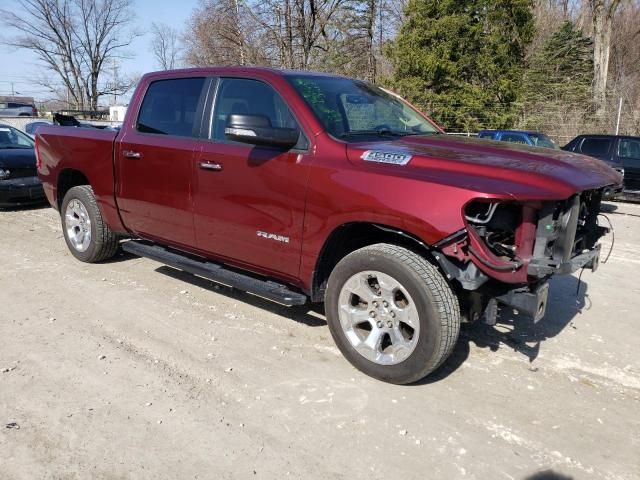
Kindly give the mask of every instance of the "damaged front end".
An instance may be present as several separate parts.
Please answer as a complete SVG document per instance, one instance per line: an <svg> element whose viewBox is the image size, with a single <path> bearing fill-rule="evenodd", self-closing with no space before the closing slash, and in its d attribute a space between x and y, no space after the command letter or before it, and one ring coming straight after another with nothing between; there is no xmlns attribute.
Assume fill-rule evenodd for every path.
<svg viewBox="0 0 640 480"><path fill-rule="evenodd" d="M435 258L454 285L458 284L463 313L467 321L476 321L484 314L486 322L494 324L499 305L507 305L538 320L544 316L548 292L548 279L555 274L569 274L581 268L597 269L600 255L599 239L610 230L598 224L603 189L584 191L562 201L521 202L482 200L471 201L464 207L465 228L437 243Z"/></svg>

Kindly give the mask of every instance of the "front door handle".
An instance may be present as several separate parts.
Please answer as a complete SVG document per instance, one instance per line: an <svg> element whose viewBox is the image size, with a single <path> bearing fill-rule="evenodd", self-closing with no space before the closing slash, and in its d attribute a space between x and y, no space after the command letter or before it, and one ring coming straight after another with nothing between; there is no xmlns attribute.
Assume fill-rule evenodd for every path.
<svg viewBox="0 0 640 480"><path fill-rule="evenodd" d="M125 158L134 159L139 159L143 156L142 155L141 153L130 150L123 150L123 155Z"/></svg>
<svg viewBox="0 0 640 480"><path fill-rule="evenodd" d="M199 164L201 169L209 170L214 171L221 171L222 169L222 164L215 162L208 161L204 161Z"/></svg>

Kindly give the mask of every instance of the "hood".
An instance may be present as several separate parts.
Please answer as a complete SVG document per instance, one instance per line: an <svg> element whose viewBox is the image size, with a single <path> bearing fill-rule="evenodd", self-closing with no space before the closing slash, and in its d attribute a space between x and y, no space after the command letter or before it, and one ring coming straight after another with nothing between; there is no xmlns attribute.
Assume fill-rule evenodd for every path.
<svg viewBox="0 0 640 480"><path fill-rule="evenodd" d="M622 183L622 176L600 160L582 155L559 150L492 141L443 135L407 136L393 140L348 144L347 153L349 160L355 163L385 170L389 174L422 178L428 181L449 185L486 194L504 195L517 199L565 199L577 192ZM367 150L375 153L368 158L376 158L375 152L398 153L402 163L402 155L411 155L410 160L406 164L392 164L362 159Z"/></svg>
<svg viewBox="0 0 640 480"><path fill-rule="evenodd" d="M0 148L0 168L5 168L9 169L16 168L36 168L36 160L34 148L22 149L12 149Z"/></svg>

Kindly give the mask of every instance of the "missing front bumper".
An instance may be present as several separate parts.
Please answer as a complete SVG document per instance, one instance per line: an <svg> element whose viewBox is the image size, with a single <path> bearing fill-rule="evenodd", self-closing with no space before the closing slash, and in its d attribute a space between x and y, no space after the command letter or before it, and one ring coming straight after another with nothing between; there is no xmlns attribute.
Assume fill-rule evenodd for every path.
<svg viewBox="0 0 640 480"><path fill-rule="evenodd" d="M595 272L599 266L600 260L601 245L597 244L593 249L578 255L565 262L555 262L551 260L546 260L532 259L528 266L528 275L541 278L554 274L569 274L574 272L581 268L588 268Z"/></svg>
<svg viewBox="0 0 640 480"><path fill-rule="evenodd" d="M547 302L548 298L549 286L548 282L542 282L532 289L527 287L511 290L505 294L494 298L497 303L516 309L519 313L531 316L535 323L543 318L546 311Z"/></svg>

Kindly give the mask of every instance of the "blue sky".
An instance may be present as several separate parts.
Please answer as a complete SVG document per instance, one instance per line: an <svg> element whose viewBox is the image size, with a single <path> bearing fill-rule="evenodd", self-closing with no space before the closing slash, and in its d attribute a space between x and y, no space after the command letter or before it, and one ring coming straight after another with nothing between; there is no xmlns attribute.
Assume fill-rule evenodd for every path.
<svg viewBox="0 0 640 480"><path fill-rule="evenodd" d="M136 16L131 25L144 35L136 39L128 50L132 57L121 62L120 71L126 73L144 73L158 69L150 51L150 29L153 22L169 24L183 31L185 22L198 2L198 0L134 0L134 11ZM38 100L43 100L51 96L44 88L34 83L31 79L39 72L43 72L44 68L38 62L36 57L28 51L19 50L0 44L0 94L11 94L12 84L15 91L28 96L33 96ZM17 5L16 0L0 0L0 8L9 10ZM0 38L11 36L12 31L3 26L0 29Z"/></svg>

